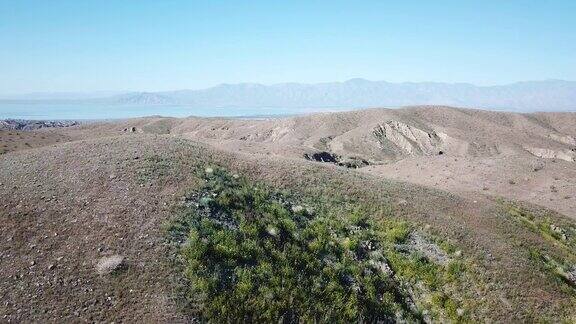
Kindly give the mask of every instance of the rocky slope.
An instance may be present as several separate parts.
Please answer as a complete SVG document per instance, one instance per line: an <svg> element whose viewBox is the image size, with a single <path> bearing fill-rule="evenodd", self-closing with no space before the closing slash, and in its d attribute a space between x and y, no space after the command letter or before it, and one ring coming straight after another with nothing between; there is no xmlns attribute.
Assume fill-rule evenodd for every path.
<svg viewBox="0 0 576 324"><path fill-rule="evenodd" d="M260 156L276 156L314 160L313 155L331 157L328 162L347 167L361 167L362 171L426 185L465 195L472 191L493 194L538 203L576 218L576 185L570 171L574 169L576 129L576 113L544 113L522 114L431 106L396 109L376 109L339 113L326 113L297 117L263 120L248 120L213 118L209 119L195 118L145 118L116 123L93 124L61 131L68 136L86 138L130 133L123 130L133 128L137 132L171 135L203 142L232 152L247 152ZM461 176L457 170L466 170L466 176Z"/></svg>

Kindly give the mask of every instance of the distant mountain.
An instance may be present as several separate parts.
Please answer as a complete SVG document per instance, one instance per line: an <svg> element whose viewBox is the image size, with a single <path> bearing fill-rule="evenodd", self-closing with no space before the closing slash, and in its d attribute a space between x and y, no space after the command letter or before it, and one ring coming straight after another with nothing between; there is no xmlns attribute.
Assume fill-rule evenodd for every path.
<svg viewBox="0 0 576 324"><path fill-rule="evenodd" d="M202 90L185 90L161 92L136 92L99 98L83 99L82 102L90 101L123 104L161 105L176 104L202 108L244 107L257 108L261 107L272 108L276 107L291 108L337 108L394 107L413 105L445 105L500 110L523 111L576 111L576 82L572 81L552 80L523 82L498 86L479 86L463 83L454 84L429 82L413 83L393 83L382 81L371 81L363 79L353 79L343 82L311 84L287 83L268 85L246 83L238 84L224 84Z"/></svg>
<svg viewBox="0 0 576 324"><path fill-rule="evenodd" d="M202 90L186 90L155 93L166 98L170 98L179 103L199 107L308 107L312 108L327 107L348 107L352 108L373 107L390 107L427 104L445 105L494 109L526 111L543 110L576 110L576 82L555 80L524 82L507 85L483 87L463 83L453 84L428 82L424 83L393 83L360 79L353 79L345 82L310 84L288 83L267 86L259 84L225 84Z"/></svg>
<svg viewBox="0 0 576 324"><path fill-rule="evenodd" d="M125 104L131 104L154 105L163 105L174 104L179 103L174 98L161 94L157 93L143 92L137 92L135 93L130 93L116 96L114 101L118 103Z"/></svg>

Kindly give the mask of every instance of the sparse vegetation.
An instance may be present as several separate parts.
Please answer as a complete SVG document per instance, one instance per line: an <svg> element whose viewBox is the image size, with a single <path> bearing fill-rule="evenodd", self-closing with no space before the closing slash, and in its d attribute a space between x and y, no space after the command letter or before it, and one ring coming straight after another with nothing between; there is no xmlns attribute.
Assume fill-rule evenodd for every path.
<svg viewBox="0 0 576 324"><path fill-rule="evenodd" d="M550 217L538 217L526 210L514 205L507 205L508 213L545 238L551 241L556 245L562 248L563 255L553 255L541 249L533 247L529 249L531 258L541 266L545 270L561 282L566 284L576 290L576 227L569 224L563 224L561 225L554 223Z"/></svg>
<svg viewBox="0 0 576 324"><path fill-rule="evenodd" d="M156 180L164 178L170 174L171 170L173 170L173 166L171 161L167 159L157 155L152 155L144 158L144 163L143 168L139 170L138 175L138 181L140 185L148 184Z"/></svg>
<svg viewBox="0 0 576 324"><path fill-rule="evenodd" d="M456 280L466 270L460 262L451 262L444 266L437 264L418 251L404 249L413 230L407 223L394 221L375 222L359 207L342 208L335 206L311 206L300 202L288 195L273 191L217 168L208 168L203 172L206 183L202 191L190 195L178 216L170 225L168 231L171 242L177 247L188 284L183 288L188 307L196 315L207 320L222 321L236 320L261 322L359 321L371 322L400 320L417 321L423 318L441 318L461 319L464 313L455 300L443 290L445 285Z"/></svg>
<svg viewBox="0 0 576 324"><path fill-rule="evenodd" d="M238 254L228 257L195 258L198 266L213 270L193 271L187 253L194 253L189 236L193 229L206 234L207 229L193 219L213 223L212 210L225 219L259 218L252 223L266 230L251 239L261 251L265 242L276 242L283 231L263 212L276 206L289 221L306 214L305 224L325 225L323 232L299 224L291 233L303 233L305 228L316 236L327 231L339 237L358 217L368 219L367 238L373 235L383 262L393 274L379 277L368 283L352 278L367 288L380 280L386 280L386 290L401 297L385 304L384 313L396 320L435 322L574 322L576 291L571 283L576 276L574 239L574 171L568 161L539 159L547 167L533 174L530 162L534 160L521 146L525 129L542 130L530 123L507 134L494 132L495 137L477 138L477 130L446 130L464 142L446 145L444 157L425 156L393 162L397 152L372 140L370 123L402 118L407 123L426 131L430 119L448 116L452 124L473 125L477 116L516 125L517 118L507 114L464 113L448 108L419 108L402 110L374 110L294 119L294 124L275 119L255 122L215 119L170 119L155 117L33 132L0 131L0 150L9 153L0 156L0 213L3 217L2 261L0 290L4 293L0 316L10 322L84 321L89 322L217 322L226 320L206 312L218 299L205 297L191 278L206 278L231 263L231 269L242 269L243 246L237 244ZM315 150L364 157L373 165L358 171L303 160L302 153ZM284 279L282 263L290 265L294 257L275 245L276 255L265 249L256 259L272 265L267 277ZM274 282L249 279L284 304L273 304L272 310L283 309L290 292ZM340 309L329 308L336 294L327 294L327 298L297 303L299 315L314 307L336 314ZM267 302L269 296L253 290L240 304L243 312L252 309L261 319L274 317L254 310L254 304ZM336 256L335 261L349 268L375 271L370 261ZM312 290L305 286L319 278L333 279L319 269L297 287L293 296L310 296ZM522 152L501 154L497 145L489 144L505 135ZM241 188L247 189L247 197L255 197L253 187L267 194L256 205L231 203L243 196ZM107 274L98 274L100 259L118 254L126 259L117 269L103 261ZM214 297L235 295L237 278L232 277L225 288L210 291ZM314 260L319 254L290 239L284 246L294 246ZM362 315L368 306L357 301L344 305ZM167 233L159 227L171 219L170 244L163 243ZM223 231L233 238L246 234L232 226ZM316 139L335 135L327 147L314 144ZM243 175L236 177L214 166L211 173L204 167L218 165ZM513 200L502 206L496 200L500 194ZM336 287L347 293L348 284L337 281ZM345 257L357 252L339 246ZM231 201L221 200L221 192L230 192ZM220 306L239 312L231 302ZM469 144L464 156L457 151ZM486 121L486 136L493 129ZM509 178L518 184L508 185Z"/></svg>
<svg viewBox="0 0 576 324"><path fill-rule="evenodd" d="M572 225L561 225L557 224L549 217L535 217L533 214L526 210L514 205L507 205L507 210L508 214L514 217L523 223L531 229L537 232L546 238L553 241L557 244L564 247L572 253L576 254L576 228Z"/></svg>
<svg viewBox="0 0 576 324"><path fill-rule="evenodd" d="M533 260L537 262L543 269L547 271L551 274L559 281L565 284L573 289L576 289L576 265L569 264L566 260L559 260L536 249L530 249L530 255Z"/></svg>

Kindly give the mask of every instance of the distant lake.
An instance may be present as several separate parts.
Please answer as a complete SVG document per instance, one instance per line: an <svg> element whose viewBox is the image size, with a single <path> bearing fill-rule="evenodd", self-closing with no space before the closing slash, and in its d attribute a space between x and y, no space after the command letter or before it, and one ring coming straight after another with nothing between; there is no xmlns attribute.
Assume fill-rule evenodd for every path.
<svg viewBox="0 0 576 324"><path fill-rule="evenodd" d="M138 105L106 104L30 103L6 103L0 102L0 119L58 120L84 120L107 119L118 119L140 117L157 115L169 117L185 117L189 116L210 117L266 117L295 115L315 112L338 111L350 110L351 109L318 108L199 108L177 105Z"/></svg>

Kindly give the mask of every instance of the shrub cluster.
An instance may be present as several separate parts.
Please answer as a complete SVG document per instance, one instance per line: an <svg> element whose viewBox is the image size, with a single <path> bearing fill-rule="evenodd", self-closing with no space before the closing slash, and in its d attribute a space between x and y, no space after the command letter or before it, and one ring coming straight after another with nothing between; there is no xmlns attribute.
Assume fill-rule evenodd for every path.
<svg viewBox="0 0 576 324"><path fill-rule="evenodd" d="M187 200L187 206L170 230L174 239L182 242L181 251L188 281L186 295L198 316L206 320L218 321L285 322L347 322L351 321L374 322L419 319L414 310L415 306L396 280L387 260L385 252L391 241L402 240L408 232L396 229L385 234L360 211L343 217L315 211L309 207L298 205L285 196L249 182L218 169L207 169L204 176L206 183L204 189Z"/></svg>

